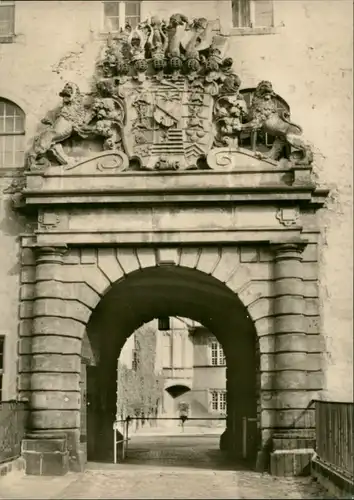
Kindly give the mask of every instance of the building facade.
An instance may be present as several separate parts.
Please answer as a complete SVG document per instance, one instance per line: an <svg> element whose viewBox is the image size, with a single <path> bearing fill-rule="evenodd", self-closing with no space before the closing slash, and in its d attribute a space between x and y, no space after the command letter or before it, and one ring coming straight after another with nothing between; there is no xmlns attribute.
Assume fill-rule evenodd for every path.
<svg viewBox="0 0 354 500"><path fill-rule="evenodd" d="M89 365L106 416L114 413L112 378L115 360L128 335L143 323L164 315L189 317L206 325L223 345L227 359L227 424L224 441L239 449L242 414L257 419L258 451L260 455L277 430L297 427L310 401L319 397L341 400L352 399L352 280L352 25L352 2L302 1L225 0L185 2L139 2L63 1L0 2L0 168L1 172L0 277L0 375L3 400L28 398L31 406L31 434L35 444L25 443L25 454L43 453L44 441L64 432L59 470L81 466L80 435L82 360ZM281 122L258 124L257 97L263 110L269 97ZM121 27L129 47L129 56L113 50ZM87 130L83 114L91 111L95 128ZM286 123L290 120L303 125L303 135ZM134 30L139 18L151 23ZM148 109L154 128L143 121ZM47 473L54 466L48 456ZM61 114L50 113L61 104ZM167 20L163 27L154 16ZM281 438L274 440L282 451Z"/></svg>
<svg viewBox="0 0 354 500"><path fill-rule="evenodd" d="M156 331L156 348L155 371L163 376L164 384L164 392L157 417L178 419L182 413L186 412L187 416L197 420L192 420L185 425L200 426L223 426L224 422L217 419L225 417L227 408L226 404L226 358L222 346L215 336L200 324L184 318L169 318L169 330L158 331L158 320L154 320L147 325ZM134 369L134 356L136 352L134 342L134 335L131 335L120 352L119 362L124 364L128 369ZM161 420L158 425L165 426L176 426L176 420Z"/></svg>

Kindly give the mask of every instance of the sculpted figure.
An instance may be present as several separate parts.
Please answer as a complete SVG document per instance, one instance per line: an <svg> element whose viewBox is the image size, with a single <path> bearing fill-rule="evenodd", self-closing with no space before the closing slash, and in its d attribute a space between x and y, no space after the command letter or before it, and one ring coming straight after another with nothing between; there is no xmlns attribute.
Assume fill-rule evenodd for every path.
<svg viewBox="0 0 354 500"><path fill-rule="evenodd" d="M218 136L216 142L233 147L238 148L239 144L239 138L242 128L242 123L247 114L247 106L245 100L239 93L239 89L241 82L240 78L236 75L232 75L226 79L222 88L224 93L215 101L214 113L218 130Z"/></svg>
<svg viewBox="0 0 354 500"><path fill-rule="evenodd" d="M289 151L291 146L301 154L301 158L297 158L296 153L289 156L294 159L296 164L310 164L313 160L313 153L310 144L306 142L302 135L302 128L288 120L287 113L278 111L273 98L275 95L270 81L261 81L258 85L255 91L250 109L250 114L251 120L242 126L243 130L262 130L276 138L271 149L267 154L262 156L278 161L282 156L284 147L288 147Z"/></svg>
<svg viewBox="0 0 354 500"><path fill-rule="evenodd" d="M57 113L53 121L48 119L43 119L41 122L49 126L41 134L35 137L33 145L28 154L28 165L30 169L35 166L37 161L45 156L50 150L61 165L70 164L71 159L66 155L61 144L65 140L67 139L75 132L85 137L84 127L87 122L87 113L84 107L82 96L78 87L75 83L68 82L59 94L63 101L60 109ZM47 159L46 163L49 163Z"/></svg>
<svg viewBox="0 0 354 500"><path fill-rule="evenodd" d="M163 25L162 21L156 16L151 18L149 26L150 30L150 34L147 42L150 49L151 54L152 58L153 66L156 72L156 79L162 79L164 69L166 65L165 54L168 44L168 37L164 32Z"/></svg>
<svg viewBox="0 0 354 500"><path fill-rule="evenodd" d="M118 100L109 97L105 98L97 98L94 102L92 108L96 122L89 130L92 134L101 136L106 139L103 144L103 150L121 149L124 150L123 129L123 124L125 117L125 111L123 105Z"/></svg>

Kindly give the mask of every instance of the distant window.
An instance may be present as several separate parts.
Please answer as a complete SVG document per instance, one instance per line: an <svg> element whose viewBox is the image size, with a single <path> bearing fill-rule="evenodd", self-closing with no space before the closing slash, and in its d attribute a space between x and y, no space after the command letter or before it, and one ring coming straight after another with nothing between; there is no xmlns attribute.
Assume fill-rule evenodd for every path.
<svg viewBox="0 0 354 500"><path fill-rule="evenodd" d="M211 409L214 411L225 413L226 411L227 406L226 397L226 391L214 390L212 391L211 392Z"/></svg>
<svg viewBox="0 0 354 500"><path fill-rule="evenodd" d="M6 38L14 36L15 18L15 4L14 0L0 0L0 42L1 44L2 38Z"/></svg>
<svg viewBox="0 0 354 500"><path fill-rule="evenodd" d="M273 27L274 25L273 4L273 0L232 0L233 26L242 28Z"/></svg>
<svg viewBox="0 0 354 500"><path fill-rule="evenodd" d="M134 29L140 23L141 1L137 0L115 1L111 1L103 0L104 8L104 21L105 31L110 32L118 32L119 30L124 28L127 23Z"/></svg>
<svg viewBox="0 0 354 500"><path fill-rule="evenodd" d="M2 401L2 385L3 381L4 363L4 350L5 338L4 336L0 336L0 401Z"/></svg>
<svg viewBox="0 0 354 500"><path fill-rule="evenodd" d="M24 145L25 123L25 116L22 110L12 102L0 98L0 168L7 168L22 167L24 162Z"/></svg>
<svg viewBox="0 0 354 500"><path fill-rule="evenodd" d="M211 351L211 364L214 366L218 366L225 365L226 361L223 349L221 345L218 341L212 341L210 345Z"/></svg>

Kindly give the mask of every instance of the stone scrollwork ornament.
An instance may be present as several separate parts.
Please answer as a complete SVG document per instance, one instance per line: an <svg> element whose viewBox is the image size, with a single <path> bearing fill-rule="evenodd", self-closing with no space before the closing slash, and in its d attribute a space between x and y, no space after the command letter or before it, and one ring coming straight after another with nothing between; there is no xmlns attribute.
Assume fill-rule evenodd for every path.
<svg viewBox="0 0 354 500"><path fill-rule="evenodd" d="M240 77L233 71L233 60L226 56L227 37L215 32L214 23L203 17L191 20L177 12L166 21L154 16L140 23L133 29L129 23L118 33L110 34L97 64L92 92L83 94L75 83L67 82L59 94L63 102L52 119L43 119L46 127L35 139L28 155L28 169L40 171L51 166L60 166L65 170L83 171L85 165L97 164L97 172L111 169L118 172L129 169L164 172L211 168L224 169L224 164L213 159L213 151L220 156L220 149L227 148L232 155L243 154L243 159L252 157L256 163L259 155L273 165L285 158L289 163L308 164L312 161L312 150L303 137L301 128L289 121L289 116L276 107L276 97L270 82L261 82L248 100L243 96ZM244 141L247 136L267 137L262 149L258 149L259 141ZM228 165L238 165L231 158Z"/></svg>

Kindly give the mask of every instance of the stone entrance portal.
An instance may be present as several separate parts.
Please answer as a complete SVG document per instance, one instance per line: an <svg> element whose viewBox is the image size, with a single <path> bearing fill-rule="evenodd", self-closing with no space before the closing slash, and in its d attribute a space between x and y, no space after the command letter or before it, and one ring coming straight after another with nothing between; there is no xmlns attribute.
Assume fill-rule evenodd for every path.
<svg viewBox="0 0 354 500"><path fill-rule="evenodd" d="M211 274L229 273L229 284L240 282L239 267L239 254L236 248L230 248L228 255L234 257L234 264L223 270L222 252L208 251L200 262L204 250L188 248L184 250L192 267L183 266L183 249L181 256L177 250L168 249L169 262L163 263L163 253L152 249L148 251L125 251L125 260L132 265L149 266L131 272L114 283L93 312L87 328L88 341L96 357L96 397L91 402L89 410L96 423L96 432L88 436L88 441L95 439L95 449L89 458L96 460L106 458L113 459L112 436L112 428L116 412L116 360L128 336L144 323L156 318L170 316L188 317L202 323L215 334L224 347L227 363L228 422L226 434L230 434L230 429L234 429L233 443L235 454L242 454L242 417L257 418L257 374L259 370L257 340L255 329L247 310L235 293ZM117 268L120 262L120 254L109 252L117 258ZM156 255L160 263L156 265Z"/></svg>
<svg viewBox="0 0 354 500"><path fill-rule="evenodd" d="M98 67L93 94L83 95L74 83L67 83L61 93L62 106L30 150L22 184L13 185L15 202L28 218L28 233L22 236L19 384L20 396L30 398L31 416L28 439L22 444L28 473L53 474L84 467L85 451L80 442L80 416L84 399L100 395L98 409L111 426L110 382L120 348L135 328L157 316L180 315L201 321L223 344L227 359L227 428L220 447L240 451L240 421L246 414L257 420L256 438L259 466L270 452L273 473L286 456L288 469L297 473L306 462L294 460L300 456L308 460L315 419L308 404L322 387L317 275L319 233L316 212L323 204L328 191L318 188L312 178L312 151L300 134L300 129L289 121L289 106L274 93L270 82L261 82L256 89L240 90L241 80L232 70L232 60L225 56L225 37L214 35L206 19L192 21L175 14L166 26L155 18L132 31L123 32L109 42ZM79 379L86 376L94 393L86 394ZM89 419L87 435L95 435L96 424ZM89 359L89 367L83 376L82 362ZM96 449L89 439L89 449Z"/></svg>

